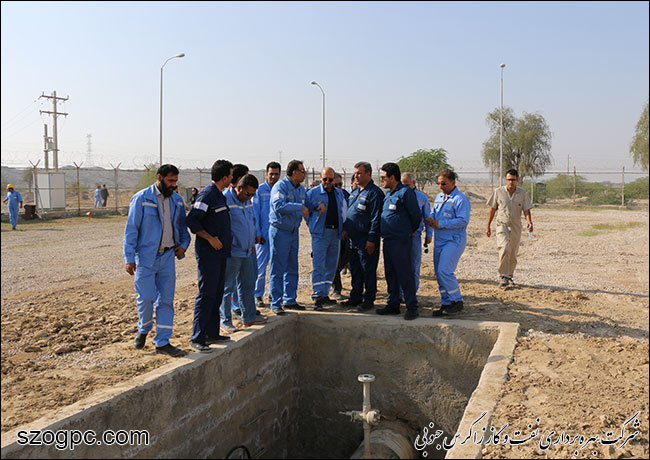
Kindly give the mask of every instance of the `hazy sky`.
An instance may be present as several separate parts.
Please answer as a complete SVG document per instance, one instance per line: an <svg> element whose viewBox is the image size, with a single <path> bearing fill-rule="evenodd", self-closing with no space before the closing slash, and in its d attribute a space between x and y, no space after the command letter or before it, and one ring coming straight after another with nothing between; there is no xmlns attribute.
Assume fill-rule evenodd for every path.
<svg viewBox="0 0 650 460"><path fill-rule="evenodd" d="M218 157L246 163L255 170L282 154L282 163L297 157L310 166L319 166L322 149L322 95L310 82L315 79L326 92L326 155L330 166L350 168L356 161L386 162L421 148L446 148L451 164L459 170L482 170L481 148L488 135L485 116L500 105L500 63L504 62L504 103L517 113L537 112L545 117L553 133L554 169L566 170L567 154L578 170L633 169L628 147L649 91L649 2L512 3L508 2L453 3L437 2L231 3L209 2L1 2L1 148L3 165L25 165L43 158L43 124L53 119L38 110L53 110L51 100L37 98L43 93L70 97L57 108L70 116L59 118L59 165L87 161L87 134L92 134L92 164L106 167L121 162L123 168L138 168L159 159L160 68L167 58L183 52L186 57L169 61L164 69L163 104L163 160L185 167L210 166Z"/></svg>

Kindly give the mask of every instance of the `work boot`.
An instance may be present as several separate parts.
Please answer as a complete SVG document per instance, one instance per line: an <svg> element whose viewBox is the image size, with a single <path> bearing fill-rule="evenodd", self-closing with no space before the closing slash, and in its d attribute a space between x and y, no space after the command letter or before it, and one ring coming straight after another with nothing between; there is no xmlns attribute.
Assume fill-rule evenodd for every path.
<svg viewBox="0 0 650 460"><path fill-rule="evenodd" d="M333 299L339 301L337 300L342 300L343 297L340 291L333 291L332 297Z"/></svg>
<svg viewBox="0 0 650 460"><path fill-rule="evenodd" d="M201 344L197 342L191 342L190 346L191 346L192 349L201 353L209 353L213 351L213 349L207 345L205 344Z"/></svg>
<svg viewBox="0 0 650 460"><path fill-rule="evenodd" d="M147 333L142 334L138 332L134 340L134 347L137 349L142 349L144 348L147 335Z"/></svg>
<svg viewBox="0 0 650 460"><path fill-rule="evenodd" d="M406 314L405 312L404 319L407 320L411 320L416 319L419 315L419 314L417 309L407 309Z"/></svg>
<svg viewBox="0 0 650 460"><path fill-rule="evenodd" d="M362 300L358 300L349 299L345 301L340 303L343 307L349 308L356 307L362 303Z"/></svg>
<svg viewBox="0 0 650 460"><path fill-rule="evenodd" d="M508 278L504 276L502 276L500 281L499 283L499 287L507 287L509 284Z"/></svg>
<svg viewBox="0 0 650 460"><path fill-rule="evenodd" d="M164 354L168 355L172 357L181 357L187 354L186 353L186 352L168 343L168 344L165 345L161 347L156 347L156 353L160 354Z"/></svg>
<svg viewBox="0 0 650 460"><path fill-rule="evenodd" d="M307 309L303 306L297 303L294 304L285 304L283 307L287 309L303 311Z"/></svg>
<svg viewBox="0 0 650 460"><path fill-rule="evenodd" d="M217 337L206 336L206 345L217 344L218 344L229 341L231 337L221 335L215 336Z"/></svg>
<svg viewBox="0 0 650 460"><path fill-rule="evenodd" d="M374 308L374 302L370 302L364 301L357 305L357 311L363 312L371 309Z"/></svg>
<svg viewBox="0 0 650 460"><path fill-rule="evenodd" d="M448 307L444 313L447 314L455 314L460 312L464 309L463 301L455 301Z"/></svg>
<svg viewBox="0 0 650 460"><path fill-rule="evenodd" d="M282 308L273 308L272 310L275 315L279 316L286 315L286 313L284 309Z"/></svg>
<svg viewBox="0 0 650 460"><path fill-rule="evenodd" d="M262 297L255 297L255 304L256 308L264 308L265 306L264 302Z"/></svg>
<svg viewBox="0 0 650 460"><path fill-rule="evenodd" d="M219 326L221 327L220 328L221 332L227 335L229 335L237 331L237 330L233 325L223 324Z"/></svg>
<svg viewBox="0 0 650 460"><path fill-rule="evenodd" d="M391 307L387 305L387 306L380 308L376 309L376 313L380 315L398 315L400 314L400 310L399 306L397 307Z"/></svg>

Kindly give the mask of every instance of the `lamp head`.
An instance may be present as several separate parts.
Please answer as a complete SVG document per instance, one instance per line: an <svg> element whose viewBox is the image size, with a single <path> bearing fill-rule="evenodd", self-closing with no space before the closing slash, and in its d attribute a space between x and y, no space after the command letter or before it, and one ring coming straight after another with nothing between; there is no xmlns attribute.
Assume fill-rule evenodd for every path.
<svg viewBox="0 0 650 460"><path fill-rule="evenodd" d="M176 56L174 57L181 58L185 56L185 55L186 54L182 53Z"/></svg>
<svg viewBox="0 0 650 460"><path fill-rule="evenodd" d="M506 64L505 63L501 63L500 66L501 68L505 68L506 66Z"/></svg>
<svg viewBox="0 0 650 460"><path fill-rule="evenodd" d="M317 82L316 81L312 81L311 84L313 85L317 85Z"/></svg>

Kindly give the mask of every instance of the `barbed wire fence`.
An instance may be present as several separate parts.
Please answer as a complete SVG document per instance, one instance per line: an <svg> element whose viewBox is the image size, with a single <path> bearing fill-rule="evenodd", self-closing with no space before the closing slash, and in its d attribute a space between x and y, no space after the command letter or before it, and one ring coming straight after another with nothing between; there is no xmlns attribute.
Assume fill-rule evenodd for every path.
<svg viewBox="0 0 650 460"><path fill-rule="evenodd" d="M2 166L3 191L8 183L13 183L21 193L25 204L40 206L34 210L39 213L64 212L69 215L83 215L88 211L99 213L126 213L131 199L134 193L155 181L155 171L144 165L142 169L121 168L121 163L111 164L111 168L91 167L83 167L83 162L73 162L74 166L61 167L57 172L65 176L62 185L65 198L65 207L60 206L56 209L46 208L38 203L44 202L36 197L52 192L55 188L47 188L38 183L38 176L46 171L36 163L29 167L18 167ZM620 189L621 205L625 205L625 186L639 177L648 176L648 172L638 171L626 171L624 167L619 170L581 171L574 167L573 171L550 171L535 179L525 178L520 185L528 185L533 199L547 180L560 176L564 176L569 184L568 193L576 203L578 197L576 189L580 180L587 178L587 182L607 182ZM499 186L499 177L489 170L468 170L456 169L459 176L457 186L473 200L487 199L493 190ZM192 186L201 189L211 182L211 172L209 167L181 169L179 177L179 192L185 201L189 202ZM94 189L105 184L110 193L105 208L95 208ZM320 174L321 168L304 163L308 173L305 178L305 188L313 183L320 184ZM341 168L338 172L342 175L345 189L350 187L353 170ZM439 191L435 183L418 187L430 196L435 196ZM379 164L373 167L372 177L376 184L381 187ZM250 170L262 183L265 179L265 170ZM7 212L7 207L3 202L2 207L3 214ZM571 183L574 187L571 194Z"/></svg>

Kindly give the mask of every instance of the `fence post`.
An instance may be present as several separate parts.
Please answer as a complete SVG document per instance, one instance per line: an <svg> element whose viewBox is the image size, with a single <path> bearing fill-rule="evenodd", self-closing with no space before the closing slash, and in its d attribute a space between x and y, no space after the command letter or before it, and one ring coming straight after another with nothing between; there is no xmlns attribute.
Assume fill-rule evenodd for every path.
<svg viewBox="0 0 650 460"><path fill-rule="evenodd" d="M624 195L625 177L625 168L623 165L622 170L622 185L621 196L622 194L621 201L621 206L624 207L625 205Z"/></svg>
<svg viewBox="0 0 650 460"><path fill-rule="evenodd" d="M573 183L573 202L575 205L576 193L576 168L574 165Z"/></svg>
<svg viewBox="0 0 650 460"><path fill-rule="evenodd" d="M34 185L34 199L36 211L38 214L39 210L40 194L40 190L38 186L37 167L40 162L40 160L37 161L36 164L32 163L30 159L29 161L31 165L32 164L33 169Z"/></svg>
<svg viewBox="0 0 650 460"><path fill-rule="evenodd" d="M82 161L78 166L75 161L73 163L77 169L76 174L77 178L77 182L78 208L78 213L79 217L81 215L80 206L80 168L83 163Z"/></svg>
<svg viewBox="0 0 650 460"><path fill-rule="evenodd" d="M118 189L119 191L118 182L118 169L121 164L121 161L117 166L113 166L112 163L109 163L114 170L115 193L115 208L117 212L118 210L118 204L119 206L118 199Z"/></svg>
<svg viewBox="0 0 650 460"><path fill-rule="evenodd" d="M531 201L534 206L534 192L535 184L534 175L531 179Z"/></svg>

